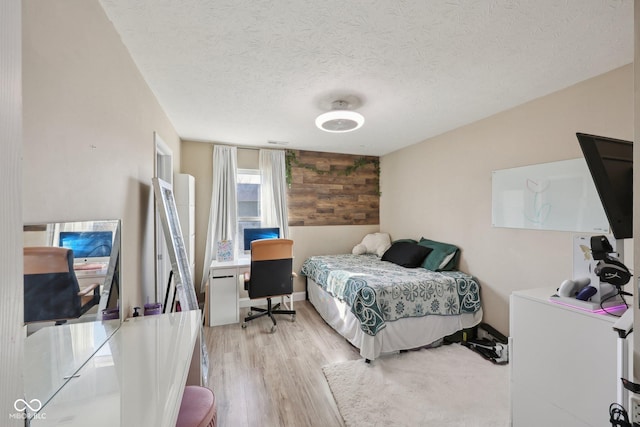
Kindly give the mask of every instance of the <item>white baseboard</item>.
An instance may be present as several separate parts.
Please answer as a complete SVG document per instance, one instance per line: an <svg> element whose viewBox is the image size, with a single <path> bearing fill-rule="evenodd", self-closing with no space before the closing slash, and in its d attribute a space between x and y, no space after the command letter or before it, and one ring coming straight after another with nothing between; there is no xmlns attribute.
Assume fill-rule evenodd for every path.
<svg viewBox="0 0 640 427"><path fill-rule="evenodd" d="M253 306L267 306L267 300L263 298L264 299L251 299L247 297L239 299L239 308L245 308ZM293 292L293 301L304 301L306 298L306 293L303 291L299 292ZM273 299L274 303L280 301L280 297L274 297Z"/></svg>

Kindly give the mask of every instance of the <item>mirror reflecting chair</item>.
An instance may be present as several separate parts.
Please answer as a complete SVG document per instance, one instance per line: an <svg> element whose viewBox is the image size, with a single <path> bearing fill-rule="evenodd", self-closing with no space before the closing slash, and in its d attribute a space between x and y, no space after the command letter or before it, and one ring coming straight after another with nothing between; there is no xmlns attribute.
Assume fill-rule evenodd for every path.
<svg viewBox="0 0 640 427"><path fill-rule="evenodd" d="M57 247L24 247L24 323L51 321L61 324L70 319L76 319L100 301L100 283L92 283L81 289L74 270L74 260L73 251L67 248Z"/></svg>
<svg viewBox="0 0 640 427"><path fill-rule="evenodd" d="M283 296L291 296L293 292L293 280L296 275L293 271L293 240L287 239L262 239L251 242L251 258L250 271L244 276L245 288L249 294L250 299L267 298L267 308L251 307L249 313L242 324L242 328L247 328L247 322L267 315L273 322L271 333L276 332L277 324L274 314L286 314L291 316L291 321L295 320L295 310L280 309L280 303L272 306L272 297Z"/></svg>
<svg viewBox="0 0 640 427"><path fill-rule="evenodd" d="M106 341L120 326L119 304L120 278L121 221L117 219L110 220L92 219L93 220L25 224L23 229L24 273L23 283L24 293L25 345L24 364L24 397L28 402L38 398L44 406ZM60 286L59 295L50 296L51 289L38 290L43 286L40 275L53 274L44 268L48 263L31 253L34 247L46 247L41 250L58 249L74 251L72 260L67 252L57 260L59 264L53 275L59 275L59 281L53 286ZM100 314L104 311L115 311L114 321ZM34 415L32 411L26 415L29 419ZM71 281L62 280L67 275ZM72 277L71 270L75 276L75 282ZM56 322L64 325L54 326ZM77 294L84 289L84 294Z"/></svg>
<svg viewBox="0 0 640 427"><path fill-rule="evenodd" d="M119 298L120 292L120 231L121 221L116 219L24 224L23 247L61 247L73 250L73 269L81 291L81 316L69 319L67 323L89 322L120 318ZM40 329L54 324L53 322L37 321L25 321L28 336ZM35 305L31 310L36 310Z"/></svg>

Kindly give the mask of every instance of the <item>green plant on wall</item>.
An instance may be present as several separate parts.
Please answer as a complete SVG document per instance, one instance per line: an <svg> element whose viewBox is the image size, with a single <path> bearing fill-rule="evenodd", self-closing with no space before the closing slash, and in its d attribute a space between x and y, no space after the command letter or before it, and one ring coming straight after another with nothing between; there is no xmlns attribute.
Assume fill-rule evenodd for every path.
<svg viewBox="0 0 640 427"><path fill-rule="evenodd" d="M353 164L348 166L344 169L338 170L320 170L314 165L301 162L297 157L295 152L291 150L286 150L286 180L288 185L291 186L292 180L292 166L303 168L314 172L320 175L329 174L335 175L348 176L360 169L369 165L374 165L376 175L379 180L380 172L379 159L375 158L375 159L363 157L360 157L354 160Z"/></svg>

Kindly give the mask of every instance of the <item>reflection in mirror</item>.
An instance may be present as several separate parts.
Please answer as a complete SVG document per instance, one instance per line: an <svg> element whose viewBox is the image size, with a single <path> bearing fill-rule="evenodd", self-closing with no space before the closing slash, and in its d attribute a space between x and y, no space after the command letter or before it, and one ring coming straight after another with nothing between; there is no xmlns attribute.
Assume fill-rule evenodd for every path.
<svg viewBox="0 0 640 427"><path fill-rule="evenodd" d="M42 327L57 324L102 320L103 316L107 319L118 318L118 304L120 288L119 266L120 244L120 220L102 220L96 221L70 222L24 225L24 317L28 335Z"/></svg>
<svg viewBox="0 0 640 427"><path fill-rule="evenodd" d="M26 325L24 388L27 400L37 399L43 406L108 339L120 325L119 307L120 283L120 220L100 220L98 221L66 222L24 225L24 320Z"/></svg>

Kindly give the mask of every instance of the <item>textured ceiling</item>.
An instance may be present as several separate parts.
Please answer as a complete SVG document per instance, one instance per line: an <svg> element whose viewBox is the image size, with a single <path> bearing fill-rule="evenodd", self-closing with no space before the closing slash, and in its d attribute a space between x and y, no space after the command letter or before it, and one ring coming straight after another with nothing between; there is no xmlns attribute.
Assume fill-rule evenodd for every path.
<svg viewBox="0 0 640 427"><path fill-rule="evenodd" d="M423 0L277 0L99 0L142 73L182 139L259 146L268 145L266 141L287 141L290 148L380 156L633 62L633 0L427 1ZM349 96L360 98L357 109L367 120L362 128L350 134L328 134L314 127L315 116L330 109L331 101Z"/></svg>

